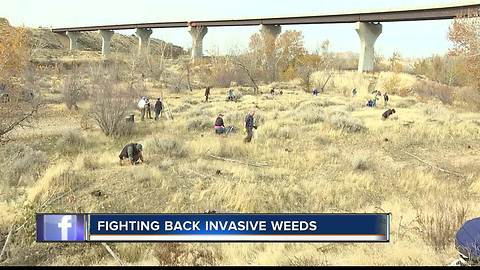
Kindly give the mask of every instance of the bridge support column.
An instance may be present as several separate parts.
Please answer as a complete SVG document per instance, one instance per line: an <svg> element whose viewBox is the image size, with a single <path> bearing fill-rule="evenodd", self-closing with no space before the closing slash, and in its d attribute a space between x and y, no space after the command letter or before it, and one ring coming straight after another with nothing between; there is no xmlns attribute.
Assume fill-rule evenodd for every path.
<svg viewBox="0 0 480 270"><path fill-rule="evenodd" d="M274 40L275 39L280 35L281 31L281 25L266 25L262 24L261 26L261 30L259 31L262 33L260 34L273 36Z"/></svg>
<svg viewBox="0 0 480 270"><path fill-rule="evenodd" d="M382 33L382 26L380 23L376 24L375 23L357 22L356 26L356 30L359 36L361 45L359 59L358 72L369 72L374 70L374 59L375 61L374 46L375 42L380 34Z"/></svg>
<svg viewBox="0 0 480 270"><path fill-rule="evenodd" d="M110 49L111 39L114 34L114 31L110 30L99 30L99 32L102 37L102 55L105 57L110 53Z"/></svg>
<svg viewBox="0 0 480 270"><path fill-rule="evenodd" d="M138 54L140 55L144 55L148 53L148 49L150 41L150 35L152 34L152 30L151 29L141 28L137 28L136 33L135 33L139 39L139 43Z"/></svg>
<svg viewBox="0 0 480 270"><path fill-rule="evenodd" d="M278 69L277 63L275 60L274 54L276 47L276 38L280 35L281 31L281 25L269 25L261 24L260 34L262 37L263 42L262 46L264 47L264 54L263 56L267 63L266 63L268 78L269 81L277 81Z"/></svg>
<svg viewBox="0 0 480 270"><path fill-rule="evenodd" d="M191 57L193 61L196 59L203 57L203 39L206 34L207 34L208 30L208 28L204 26L189 26L189 30L188 30L191 35L192 39L192 48Z"/></svg>
<svg viewBox="0 0 480 270"><path fill-rule="evenodd" d="M79 35L80 37L80 32L73 32L67 31L66 34L68 37L70 41L70 45L69 50L72 51L77 50L77 42Z"/></svg>

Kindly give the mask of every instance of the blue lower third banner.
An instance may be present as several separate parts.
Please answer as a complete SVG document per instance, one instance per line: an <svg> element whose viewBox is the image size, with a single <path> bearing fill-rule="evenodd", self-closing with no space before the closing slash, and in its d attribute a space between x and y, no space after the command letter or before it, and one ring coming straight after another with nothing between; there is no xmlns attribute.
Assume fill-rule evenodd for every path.
<svg viewBox="0 0 480 270"><path fill-rule="evenodd" d="M85 241L102 241L125 242L136 241L147 242L154 241L177 242L388 242L390 233L390 214L86 214L86 236ZM77 222L83 222L82 215L75 216L75 219L58 217L52 218L48 215L40 215L42 218L37 217L37 241L81 241ZM69 232L73 227L76 232ZM48 226L44 226L47 219ZM44 222L39 224L39 220Z"/></svg>

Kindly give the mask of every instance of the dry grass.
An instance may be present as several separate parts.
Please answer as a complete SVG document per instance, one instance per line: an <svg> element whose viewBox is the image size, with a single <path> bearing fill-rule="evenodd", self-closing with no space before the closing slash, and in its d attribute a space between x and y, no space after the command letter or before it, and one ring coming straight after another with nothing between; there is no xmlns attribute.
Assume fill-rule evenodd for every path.
<svg viewBox="0 0 480 270"><path fill-rule="evenodd" d="M26 226L13 236L19 241L12 245L11 258L4 264L88 265L112 265L116 264L100 245L38 245L33 243L33 214L43 204L42 211L59 212L202 212L206 209L216 209L221 212L392 212L392 241L387 244L342 244L278 243L206 244L192 243L148 244L111 244L119 257L131 265L443 265L455 254L452 233L464 220L480 215L479 208L474 206L480 199L480 161L476 156L480 147L480 126L475 121L480 115L474 112L460 112L439 103L420 103L411 98L391 95L391 104L397 108L396 120L379 121L383 108L367 108L362 105L367 97L368 79L352 72L346 75L343 91L341 76L335 77L327 92L315 97L294 88L283 91L285 95L267 99L246 94L239 102L225 102L225 89L216 89L209 103L203 103L203 89L198 89L188 96L181 94L163 95L172 110L175 120L146 121L136 125L136 131L130 139L106 138L96 127L80 132L80 118L66 121L67 117L50 106L35 130L17 134L21 147L12 145L2 153L25 153L17 158L35 169L25 186L4 185L10 178L4 174L14 161L3 154L1 166L2 195L0 202L0 235L4 236L11 223L21 224L26 220ZM140 166L118 166L118 155L123 145L132 141L143 143L147 163ZM243 122L246 112L256 107L258 124L252 143L244 144ZM215 135L212 127L218 112L224 112L226 125L235 125L239 131L225 136ZM401 152L407 151L441 167L467 175L464 179L441 172ZM208 158L211 154L244 161L267 163L269 167L259 168ZM342 93L354 85L362 91L354 98ZM149 85L149 96L161 96L161 91ZM99 189L105 196L95 197L90 194ZM89 104L80 104L80 111L87 111ZM449 198L444 206L436 206L445 199L447 193ZM48 199L64 195L56 201Z"/></svg>
<svg viewBox="0 0 480 270"><path fill-rule="evenodd" d="M421 232L426 242L437 250L443 250L452 245L452 241L450 239L454 238L456 233L465 221L468 214L468 210L467 206L460 203L453 203L439 202L434 208L429 211L419 211L417 220Z"/></svg>

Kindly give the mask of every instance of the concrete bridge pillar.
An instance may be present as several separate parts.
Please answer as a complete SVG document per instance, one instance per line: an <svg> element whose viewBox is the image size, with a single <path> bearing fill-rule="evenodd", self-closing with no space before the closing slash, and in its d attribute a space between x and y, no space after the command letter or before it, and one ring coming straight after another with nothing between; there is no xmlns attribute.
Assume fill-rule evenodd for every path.
<svg viewBox="0 0 480 270"><path fill-rule="evenodd" d="M70 51L77 50L77 42L79 35L80 37L80 32L73 32L67 31L66 34L68 37L70 41L70 48L69 46Z"/></svg>
<svg viewBox="0 0 480 270"><path fill-rule="evenodd" d="M136 33L135 33L139 39L139 44L138 53L139 55L143 55L147 53L148 52L148 48L150 41L150 35L152 34L152 30L151 29L141 28L137 28Z"/></svg>
<svg viewBox="0 0 480 270"><path fill-rule="evenodd" d="M114 31L110 30L99 30L99 32L102 37L102 54L103 56L107 56L110 53L110 49L111 39L114 34Z"/></svg>
<svg viewBox="0 0 480 270"><path fill-rule="evenodd" d="M262 24L261 27L261 31L260 29L261 34L265 35L269 35L274 37L275 39L280 35L281 31L281 25L266 25Z"/></svg>
<svg viewBox="0 0 480 270"><path fill-rule="evenodd" d="M378 23L357 22L356 26L356 30L359 36L361 44L360 51L358 70L358 72L369 72L374 70L374 59L375 61L374 46L375 42L380 34L382 33L382 24Z"/></svg>
<svg viewBox="0 0 480 270"><path fill-rule="evenodd" d="M189 26L189 30L188 30L191 35L192 39L192 52L191 56L192 60L194 60L203 57L203 39L206 34L207 34L208 30L208 28L204 26Z"/></svg>

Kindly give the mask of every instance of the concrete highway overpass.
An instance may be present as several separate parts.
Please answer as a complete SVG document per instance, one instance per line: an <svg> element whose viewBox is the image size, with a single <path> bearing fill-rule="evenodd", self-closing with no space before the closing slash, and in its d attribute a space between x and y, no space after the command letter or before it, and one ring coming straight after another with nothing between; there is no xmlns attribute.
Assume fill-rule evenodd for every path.
<svg viewBox="0 0 480 270"><path fill-rule="evenodd" d="M251 26L260 25L262 33L272 35L276 38L281 32L281 25L314 24L356 23L356 30L359 36L361 45L358 72L372 71L374 67L374 43L382 31L382 22L418 21L427 20L441 20L452 19L456 17L480 13L480 1L476 4L463 4L444 6L440 6L395 10L364 11L352 12L343 12L332 14L325 14L287 17L249 18L194 21L161 22L92 26L57 28L51 30L55 33L66 34L70 40L70 51L77 48L76 42L81 32L92 31L99 31L102 37L102 53L105 57L110 51L110 42L115 30L136 29L136 34L139 39L139 54L146 53L148 48L149 40L153 28L187 28L192 37L192 60L203 56L203 37L208 33L208 27Z"/></svg>

